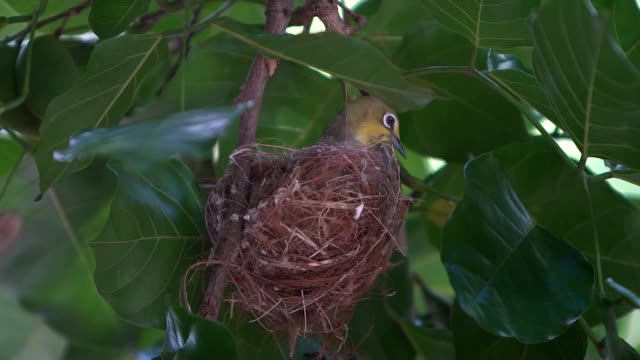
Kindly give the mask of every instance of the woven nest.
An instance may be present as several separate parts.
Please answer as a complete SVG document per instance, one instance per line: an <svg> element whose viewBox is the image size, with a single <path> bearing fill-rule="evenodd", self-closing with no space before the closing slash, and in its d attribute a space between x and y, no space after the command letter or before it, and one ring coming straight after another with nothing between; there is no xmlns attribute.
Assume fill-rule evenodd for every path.
<svg viewBox="0 0 640 360"><path fill-rule="evenodd" d="M389 268L391 252L397 248L396 236L401 225L405 210L405 199L401 194L397 160L389 146L380 144L368 147L347 143L321 144L297 151L276 155L253 149L244 149L232 155L232 163L250 164L248 174L242 171L230 171L218 181L209 198L206 210L207 229L214 242L218 241L232 221L243 221L238 257L224 265L231 279L228 301L251 315L268 330L288 329L296 333L335 333L345 329L354 305L373 284L379 274ZM230 201L242 181L250 181L243 214L227 214Z"/></svg>

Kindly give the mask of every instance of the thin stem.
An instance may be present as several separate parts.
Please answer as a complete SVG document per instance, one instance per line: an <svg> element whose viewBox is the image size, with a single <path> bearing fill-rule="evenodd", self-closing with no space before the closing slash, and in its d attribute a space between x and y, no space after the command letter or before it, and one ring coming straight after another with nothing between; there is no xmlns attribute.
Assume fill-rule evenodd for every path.
<svg viewBox="0 0 640 360"><path fill-rule="evenodd" d="M590 190L588 184L588 177L583 173L580 174L581 178L586 195L589 214L592 226L592 230L594 239L596 270L596 278L599 297L603 299L606 295L605 291L603 278L602 274L601 257L600 249L599 236L596 222L595 221L595 215L593 209L593 204L591 195Z"/></svg>
<svg viewBox="0 0 640 360"><path fill-rule="evenodd" d="M29 93L31 70L33 42L35 35L38 18L46 5L46 1L41 2L41 7L32 14L31 32L29 34L29 41L26 58L26 66L22 91L19 97L5 104L0 103L0 114L16 108L24 103Z"/></svg>
<svg viewBox="0 0 640 360"><path fill-rule="evenodd" d="M219 7L212 13L196 24L192 26L190 30L193 32L198 32L206 27L216 19L220 16L234 4L238 0L227 0Z"/></svg>
<svg viewBox="0 0 640 360"><path fill-rule="evenodd" d="M13 24L25 22L29 22L32 20L32 16L31 14L27 14L25 15L19 15L6 18L7 20L7 24Z"/></svg>
<svg viewBox="0 0 640 360"><path fill-rule="evenodd" d="M442 192L426 184L412 175L401 164L400 169L400 175L402 183L410 188L415 191L423 193L431 193L452 203L457 204L460 200L452 196Z"/></svg>
<svg viewBox="0 0 640 360"><path fill-rule="evenodd" d="M40 28L47 25L60 20L67 18L71 16L75 16L81 13L82 11L91 6L91 1L87 0L72 7L51 16L42 19L35 24L35 28ZM6 36L0 43L7 43L25 36L28 32L29 33L34 26L31 25L16 33ZM39 16L44 12L44 8L45 7L41 6L41 11L39 11ZM46 0L45 5L46 7Z"/></svg>
<svg viewBox="0 0 640 360"><path fill-rule="evenodd" d="M433 66L427 67L414 69L407 71L403 73L404 77L416 77L425 75L436 74L457 73L469 75L473 75L471 69L467 66Z"/></svg>
<svg viewBox="0 0 640 360"><path fill-rule="evenodd" d="M611 288L616 292L621 295L633 306L638 309L640 309L640 297L634 293L630 290L614 281L612 278L607 278L606 281L607 285Z"/></svg>
<svg viewBox="0 0 640 360"><path fill-rule="evenodd" d="M577 167L578 172L583 172L586 166L586 162L588 158L588 156L585 151L584 153L582 154L578 164Z"/></svg>
<svg viewBox="0 0 640 360"><path fill-rule="evenodd" d="M589 325L583 317L579 317L577 321L578 324L582 330L589 339L599 350L602 346L601 344L601 340Z"/></svg>

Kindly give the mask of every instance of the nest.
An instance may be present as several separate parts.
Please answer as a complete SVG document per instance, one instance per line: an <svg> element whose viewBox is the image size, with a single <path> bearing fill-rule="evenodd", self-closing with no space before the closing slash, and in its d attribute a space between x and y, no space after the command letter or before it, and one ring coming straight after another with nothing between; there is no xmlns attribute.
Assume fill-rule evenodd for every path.
<svg viewBox="0 0 640 360"><path fill-rule="evenodd" d="M247 171L230 171L218 181L209 198L206 210L207 229L214 242L218 242L233 221L242 221L242 230L238 255L224 265L231 279L228 295L234 307L249 313L268 330L274 331L286 328L296 333L335 333L345 329L354 305L374 283L378 275L389 268L391 252L398 247L395 237L401 225L405 210L405 198L401 196L398 164L390 146L381 144L369 146L348 143L322 144L277 155L246 147L232 155L232 163L242 163ZM242 206L247 211L242 214L227 214L230 201L243 181L248 183L248 190Z"/></svg>

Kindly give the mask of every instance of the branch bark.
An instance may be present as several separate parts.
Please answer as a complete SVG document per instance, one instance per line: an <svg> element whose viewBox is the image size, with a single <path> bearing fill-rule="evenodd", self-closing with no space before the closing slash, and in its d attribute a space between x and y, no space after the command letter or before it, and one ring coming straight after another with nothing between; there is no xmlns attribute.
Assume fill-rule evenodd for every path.
<svg viewBox="0 0 640 360"><path fill-rule="evenodd" d="M250 101L254 103L253 107L242 114L240 121L240 127L237 149L255 142L257 125L262 106L264 90L267 82L278 66L277 60L268 59L257 53L241 91L235 102L240 103ZM237 255L239 240L242 234L243 222L244 205L249 186L249 182L243 180L236 184L236 190L227 203L228 208L225 212L225 217L231 219L235 218L220 237L218 245L213 247L208 258L212 261L219 261L232 262ZM217 319L228 280L225 266L216 266L210 276L202 301L200 312L204 317L211 319ZM285 31L292 14L293 0L268 0L265 9L266 20L265 32L273 34L280 34ZM242 172L249 166L240 157L236 163L230 165L229 171L237 173ZM245 176L235 176L231 174L235 179L245 179Z"/></svg>

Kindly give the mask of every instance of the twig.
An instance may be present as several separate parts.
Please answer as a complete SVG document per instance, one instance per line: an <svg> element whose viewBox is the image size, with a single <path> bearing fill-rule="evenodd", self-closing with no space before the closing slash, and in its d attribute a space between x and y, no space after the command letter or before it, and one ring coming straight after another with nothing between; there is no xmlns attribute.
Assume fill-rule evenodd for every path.
<svg viewBox="0 0 640 360"><path fill-rule="evenodd" d="M640 297L627 288L621 285L616 282L611 278L607 278L606 281L607 285L611 288L616 292L621 295L626 299L628 303L635 307L635 308L640 309Z"/></svg>
<svg viewBox="0 0 640 360"><path fill-rule="evenodd" d="M238 144L238 148L255 142L259 116L262 105L264 91L267 82L277 68L278 63L274 60L267 59L260 54L256 54L246 80L235 102L242 103L250 101L254 102L254 107L244 112L241 117ZM217 318L228 280L226 270L223 266L217 266L212 271L201 304L200 313L207 318L212 319ZM243 226L243 220L241 216L237 221L231 223L228 230L218 240L219 244L213 247L209 255L209 261L215 261L220 258L230 262L236 257ZM266 17L265 32L273 34L280 34L284 32L289 22L292 12L293 0L268 0L265 9ZM249 185L247 180L235 184L237 190L228 201L229 205L225 215L230 217L234 214L240 214L244 211L243 206ZM241 157L236 164L230 166L230 171L244 171L247 166ZM209 17L198 24L203 24ZM235 177L240 179L245 177Z"/></svg>
<svg viewBox="0 0 640 360"><path fill-rule="evenodd" d="M80 14L80 13L91 5L91 1L87 0L63 11L38 21L35 25L36 30L37 29L57 21L63 19ZM0 43L8 43L19 38L23 37L31 31L33 25L29 25L24 29L16 33L8 35L2 40L1 39Z"/></svg>
<svg viewBox="0 0 640 360"><path fill-rule="evenodd" d="M588 337L593 344L597 348L599 353L602 353L604 350L604 348L601 340L597 335L592 329L583 317L579 317L577 321L578 324L587 337Z"/></svg>
<svg viewBox="0 0 640 360"><path fill-rule="evenodd" d="M304 5L295 10L291 19L290 25L295 26L303 25L306 33L307 32L314 17L318 17L322 22L327 30L337 32L344 35L351 35L360 30L364 25L367 19L366 17L353 12L340 1L330 0L307 0ZM355 25L349 25L347 21L341 18L338 10L338 6L344 9L345 14L350 16L355 21Z"/></svg>

